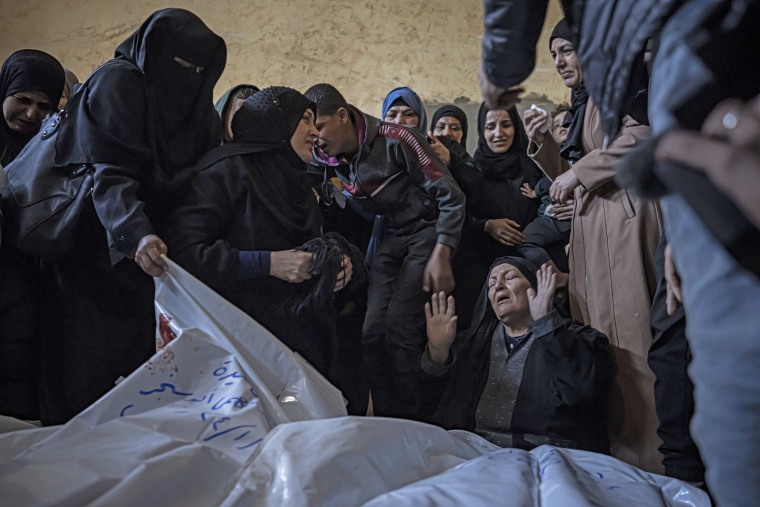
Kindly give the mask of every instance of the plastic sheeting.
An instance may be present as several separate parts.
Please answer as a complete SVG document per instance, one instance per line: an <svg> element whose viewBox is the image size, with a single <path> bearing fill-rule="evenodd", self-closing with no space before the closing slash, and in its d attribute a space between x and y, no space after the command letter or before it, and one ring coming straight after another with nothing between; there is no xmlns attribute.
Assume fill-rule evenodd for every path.
<svg viewBox="0 0 760 507"><path fill-rule="evenodd" d="M186 505L221 506L392 505L532 505L574 507L596 505L709 506L705 493L685 483L646 473L607 456L544 446L529 452L498 448L473 434L459 431L448 432L422 423L391 419L346 417L342 397L320 375L255 322L172 263L168 276L157 282L156 309L161 321L161 339L169 344L105 396L63 427L16 430L0 435L0 488L3 505ZM14 422L0 420L0 426L15 430Z"/></svg>

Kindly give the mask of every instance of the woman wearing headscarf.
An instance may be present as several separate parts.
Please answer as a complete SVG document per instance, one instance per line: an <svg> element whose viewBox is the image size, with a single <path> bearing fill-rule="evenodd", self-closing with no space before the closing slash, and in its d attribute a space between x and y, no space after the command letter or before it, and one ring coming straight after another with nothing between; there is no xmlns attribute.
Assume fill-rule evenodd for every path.
<svg viewBox="0 0 760 507"><path fill-rule="evenodd" d="M38 375L37 325L39 321L38 306L38 274L35 261L16 250L9 241L4 241L0 247L0 414L31 420L39 420L39 412L37 391ZM4 62L0 74L0 93L2 97L3 118L0 122L0 168L9 164L37 132L45 116L55 110L64 84L64 69L56 59L47 53L35 50L22 50L14 53ZM0 187L5 182L4 172L0 169Z"/></svg>
<svg viewBox="0 0 760 507"><path fill-rule="evenodd" d="M226 63L226 44L193 13L180 9L166 9L155 12L115 50L115 58L98 68L75 92L66 108L56 142L56 161L60 164L89 164L94 170L92 205L83 210L73 250L60 259L42 258L42 313L46 316L41 335L42 418L45 424L63 423L109 390L120 376L127 376L155 352L155 319L153 307L153 279L147 275L160 276L168 267L160 255L168 251L157 232L185 186L187 170L201 155L221 142L221 125L213 105L212 90Z"/></svg>
<svg viewBox="0 0 760 507"><path fill-rule="evenodd" d="M436 110L432 118L431 127L432 132L436 137L447 136L459 143L462 147L466 149L466 145L468 130L468 124L467 117L462 109L452 104L442 106Z"/></svg>
<svg viewBox="0 0 760 507"><path fill-rule="evenodd" d="M3 121L0 121L0 167L5 167L14 159L27 143L37 132L45 116L55 111L64 86L64 69L54 57L41 51L33 50L20 50L9 56L4 62L0 71L0 92L2 99Z"/></svg>
<svg viewBox="0 0 760 507"><path fill-rule="evenodd" d="M381 117L383 121L393 123L415 127L423 136L426 131L427 120L424 105L419 95L413 90L407 87L397 87L390 92L383 101Z"/></svg>
<svg viewBox="0 0 760 507"><path fill-rule="evenodd" d="M651 344L650 311L657 284L655 269L655 250L662 233L662 218L657 202L641 198L618 186L614 180L619 161L650 134L650 128L628 115L622 119L619 133L605 150L600 111L585 88L582 62L578 58L573 42L574 36L567 22L561 19L550 35L550 50L555 59L555 68L566 86L572 89L572 104L562 124L569 127L567 138L560 148L551 136L534 129L530 155L553 181L550 193L553 201L565 203L571 196L574 202L569 251L569 303L572 316L602 331L609 337L615 357L617 369L608 409L613 456L656 474L662 472L654 394L655 378L647 363L647 354ZM526 121L530 124L538 121L526 110Z"/></svg>
<svg viewBox="0 0 760 507"><path fill-rule="evenodd" d="M314 254L296 249L306 242L322 235L322 215L307 173L307 164L312 158L311 150L317 135L315 126L316 106L298 91L284 87L269 87L247 98L233 120L233 141L217 148L202 159L197 166L198 172L180 206L171 216L167 239L173 259L256 320L325 375L330 377L334 351L335 322L331 304L324 307L311 306L300 313L285 307L284 303L300 297L310 290L308 280L317 275L312 268ZM338 291L350 280L352 265L346 262L344 272L329 283Z"/></svg>
<svg viewBox="0 0 760 507"><path fill-rule="evenodd" d="M473 181L467 191L467 218L457 254L457 298L460 302L460 313L467 323L483 280L493 259L506 255L519 255L517 248L523 238L521 230L536 217L538 202L523 195L521 188L526 181L533 189L541 176L539 169L526 154L528 139L515 108L490 110L481 104L478 116L478 146L473 157L475 166L482 177Z"/></svg>
<svg viewBox="0 0 760 507"><path fill-rule="evenodd" d="M611 356L607 338L595 329L562 317L554 307L553 297L556 286L556 274L547 263L540 270L527 260L516 257L502 257L493 262L477 302L472 327L455 336L457 318L454 297L442 293L434 294L426 306L428 344L422 359L422 368L427 373L446 380L446 388L433 421L447 429L464 429L476 432L498 446L528 449L544 444L609 453L604 410L604 401L610 376Z"/></svg>
<svg viewBox="0 0 760 507"><path fill-rule="evenodd" d="M246 98L248 98L260 90L255 85L247 84L239 84L227 90L215 104L215 108L222 122L224 143L232 141L232 120L235 113L239 110Z"/></svg>

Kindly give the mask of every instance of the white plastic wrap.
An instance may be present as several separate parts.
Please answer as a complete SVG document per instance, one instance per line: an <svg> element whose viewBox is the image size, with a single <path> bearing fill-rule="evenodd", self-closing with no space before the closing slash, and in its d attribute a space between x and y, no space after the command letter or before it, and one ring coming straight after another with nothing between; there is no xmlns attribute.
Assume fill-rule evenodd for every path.
<svg viewBox="0 0 760 507"><path fill-rule="evenodd" d="M136 505L237 506L393 505L397 506L492 505L564 507L636 505L708 507L710 502L702 491L679 481L649 474L607 456L544 446L530 452L498 448L469 432L450 431L411 421L377 418L346 417L342 396L317 373L259 325L172 263L169 275L157 283L156 309L163 319L163 337L177 336L165 348L96 403L62 427L34 428L8 420L0 420L0 455L0 503L15 506L132 506Z"/></svg>

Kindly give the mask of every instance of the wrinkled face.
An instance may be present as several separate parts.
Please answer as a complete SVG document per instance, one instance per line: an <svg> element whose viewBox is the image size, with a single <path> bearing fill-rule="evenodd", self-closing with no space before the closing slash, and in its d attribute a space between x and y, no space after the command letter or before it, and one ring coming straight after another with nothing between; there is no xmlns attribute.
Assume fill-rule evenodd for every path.
<svg viewBox="0 0 760 507"><path fill-rule="evenodd" d="M444 116L438 120L434 128L433 132L435 136L449 136L461 144L463 136L463 131L461 123L457 118L449 116Z"/></svg>
<svg viewBox="0 0 760 507"><path fill-rule="evenodd" d="M309 163L312 159L312 148L317 140L318 136L318 132L314 123L315 119L314 112L310 109L304 110L304 112L291 138L290 143L292 148L305 163Z"/></svg>
<svg viewBox="0 0 760 507"><path fill-rule="evenodd" d="M224 121L224 138L226 142L230 142L233 138L232 125L232 121L235 113L241 108L244 103L246 99L238 97L234 97L228 105L225 116Z"/></svg>
<svg viewBox="0 0 760 507"><path fill-rule="evenodd" d="M484 130L485 139L488 146L493 152L498 154L507 152L511 147L514 140L515 130L511 118L506 110L492 110L487 112L485 121Z"/></svg>
<svg viewBox="0 0 760 507"><path fill-rule="evenodd" d="M531 287L530 283L517 268L509 264L499 264L492 269L489 275L488 286L488 299L498 319L503 322L505 319L518 318L530 313L530 308L526 290Z"/></svg>
<svg viewBox="0 0 760 507"><path fill-rule="evenodd" d="M37 131L46 115L55 112L55 107L44 92L34 91L19 91L8 96L3 102L3 115L6 122L12 130L21 134L31 134Z"/></svg>
<svg viewBox="0 0 760 507"><path fill-rule="evenodd" d="M567 110L558 114L554 117L552 121L551 134L555 141L560 145L565 142L568 134L568 128L561 126L567 114Z"/></svg>
<svg viewBox="0 0 760 507"><path fill-rule="evenodd" d="M344 108L339 108L333 115L323 114L318 114L316 121L316 127L318 131L318 138L316 145L327 155L333 157L337 157L344 154L345 147L349 141L348 136L354 135L353 130L349 124L351 122L348 111Z"/></svg>
<svg viewBox="0 0 760 507"><path fill-rule="evenodd" d="M384 117L384 121L402 125L417 126L419 123L419 116L411 107L404 105L396 105L388 109Z"/></svg>
<svg viewBox="0 0 760 507"><path fill-rule="evenodd" d="M556 38L551 41L550 51L555 63L555 67L566 87L575 88L579 86L583 81L581 67L573 44L569 41L560 38Z"/></svg>

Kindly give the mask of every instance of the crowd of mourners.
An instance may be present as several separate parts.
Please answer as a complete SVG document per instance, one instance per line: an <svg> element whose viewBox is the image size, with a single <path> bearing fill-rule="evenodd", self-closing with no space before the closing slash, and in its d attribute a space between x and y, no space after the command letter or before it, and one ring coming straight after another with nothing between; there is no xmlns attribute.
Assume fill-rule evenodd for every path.
<svg viewBox="0 0 760 507"><path fill-rule="evenodd" d="M549 112L518 103L520 84L532 69L547 2L486 0L476 147L467 147L468 117L456 104L443 105L428 119L422 98L408 86L395 88L385 97L378 117L361 110L330 83L317 83L302 92L288 87L238 84L213 103L213 90L226 65L226 43L189 10L167 8L154 13L81 83L50 54L29 48L7 56L1 70L0 164L6 171L27 161L46 116L56 113L55 166L88 166L93 181L70 241L44 255L31 255L18 240L14 214L3 213L0 263L0 414L50 425L66 423L155 354L154 277L162 277L173 260L260 323L343 391L349 414L400 417L473 432L500 446L528 449L545 444L606 453L645 470L693 482L708 488L720 505L749 505L757 498L759 393L758 250L760 163L760 83L727 66L758 54L744 32L758 20L758 2L685 0L617 9L601 25L590 18L599 1L563 2L567 16L553 28L547 48L571 101ZM2 210L13 205L14 194L1 173ZM721 37L742 48L738 56L714 42Z"/></svg>

